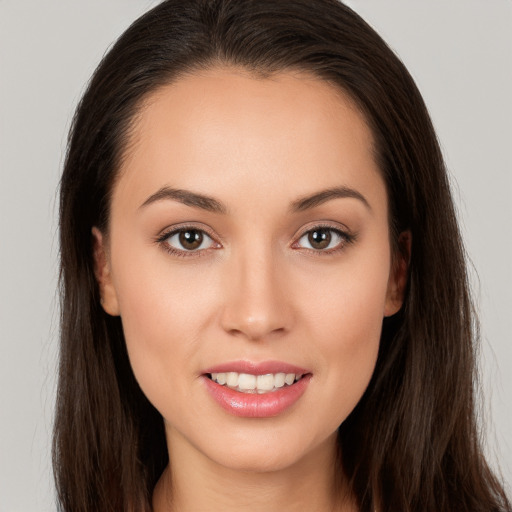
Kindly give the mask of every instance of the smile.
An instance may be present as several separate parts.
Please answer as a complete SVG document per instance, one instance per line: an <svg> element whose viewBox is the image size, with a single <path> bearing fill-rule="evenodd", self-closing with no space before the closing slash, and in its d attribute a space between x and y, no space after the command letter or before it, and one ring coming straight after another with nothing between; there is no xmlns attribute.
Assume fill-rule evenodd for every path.
<svg viewBox="0 0 512 512"><path fill-rule="evenodd" d="M202 375L206 390L215 403L231 415L249 418L265 418L278 416L294 406L306 391L313 375L308 370L282 362L270 361L255 363L244 361L237 361L219 365L206 370Z"/></svg>
<svg viewBox="0 0 512 512"><path fill-rule="evenodd" d="M280 372L275 374L271 373L256 375L247 373L229 372L209 373L210 379L222 386L226 386L233 390L243 393L256 394L262 394L274 392L284 387L292 385L303 377L303 373L286 373Z"/></svg>

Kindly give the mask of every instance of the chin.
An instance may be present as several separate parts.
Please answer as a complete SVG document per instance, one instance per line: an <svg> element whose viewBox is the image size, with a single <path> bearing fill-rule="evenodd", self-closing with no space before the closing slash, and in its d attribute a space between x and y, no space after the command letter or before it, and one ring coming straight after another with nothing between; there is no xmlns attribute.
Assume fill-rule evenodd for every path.
<svg viewBox="0 0 512 512"><path fill-rule="evenodd" d="M279 452L273 449L265 450L249 449L242 452L232 453L224 452L218 462L222 466L234 471L252 473L268 473L277 472L288 468L296 464L301 459L298 453Z"/></svg>
<svg viewBox="0 0 512 512"><path fill-rule="evenodd" d="M337 435L336 431L325 439L309 439L307 433L301 432L292 432L285 435L267 430L263 435L255 435L246 440L241 439L229 443L229 447L224 443L214 450L209 450L209 458L221 466L233 471L253 473L266 473L277 472L297 466L297 468L320 455L325 450L334 455L335 451Z"/></svg>

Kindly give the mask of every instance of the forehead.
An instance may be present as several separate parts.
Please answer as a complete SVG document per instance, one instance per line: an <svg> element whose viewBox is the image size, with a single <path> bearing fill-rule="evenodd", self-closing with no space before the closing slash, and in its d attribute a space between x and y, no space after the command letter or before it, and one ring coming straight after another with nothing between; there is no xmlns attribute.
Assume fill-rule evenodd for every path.
<svg viewBox="0 0 512 512"><path fill-rule="evenodd" d="M376 181L383 185L374 159L372 134L364 118L352 100L339 88L304 72L284 72L261 78L242 70L230 68L216 68L193 73L159 89L146 98L135 121L114 195L131 191L140 198L165 185L193 189L224 197L232 190L236 197L238 183L255 191L270 185L292 195L307 194L312 189L337 185L358 184L366 188Z"/></svg>

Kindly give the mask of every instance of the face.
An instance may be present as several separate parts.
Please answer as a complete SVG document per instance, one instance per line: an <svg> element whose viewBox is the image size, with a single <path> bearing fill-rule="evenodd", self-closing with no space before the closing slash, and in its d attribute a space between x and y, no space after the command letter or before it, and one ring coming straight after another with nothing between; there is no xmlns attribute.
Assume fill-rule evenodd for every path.
<svg viewBox="0 0 512 512"><path fill-rule="evenodd" d="M180 79L150 95L137 119L121 172L113 191L109 232L105 237L96 229L96 270L105 311L121 317L132 369L143 391L164 418L171 454L187 450L225 467L262 471L288 467L327 445L334 448L337 429L359 401L370 380L376 361L383 317L394 313L401 307L402 265L394 265L390 247L386 188L372 154L372 136L364 119L348 98L332 86L308 75L284 73L262 80L232 69L212 69Z"/></svg>

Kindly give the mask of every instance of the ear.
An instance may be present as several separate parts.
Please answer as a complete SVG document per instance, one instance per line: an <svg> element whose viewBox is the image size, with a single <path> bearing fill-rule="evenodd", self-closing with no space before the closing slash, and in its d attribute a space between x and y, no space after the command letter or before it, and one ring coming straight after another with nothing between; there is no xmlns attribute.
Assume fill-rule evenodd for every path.
<svg viewBox="0 0 512 512"><path fill-rule="evenodd" d="M391 316L398 312L402 306L406 287L411 253L412 237L411 232L407 230L401 233L398 240L398 248L394 256L388 284L385 307L384 316Z"/></svg>
<svg viewBox="0 0 512 512"><path fill-rule="evenodd" d="M94 273L99 286L101 300L101 304L105 312L113 316L117 316L120 314L116 291L113 284L109 256L106 242L104 236L98 228L92 227L93 245Z"/></svg>

